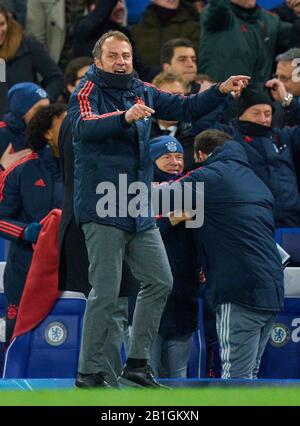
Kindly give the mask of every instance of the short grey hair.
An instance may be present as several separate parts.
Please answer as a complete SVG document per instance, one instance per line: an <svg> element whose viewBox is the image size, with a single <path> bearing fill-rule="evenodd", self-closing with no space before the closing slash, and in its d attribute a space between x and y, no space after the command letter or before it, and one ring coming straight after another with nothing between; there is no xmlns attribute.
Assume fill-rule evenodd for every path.
<svg viewBox="0 0 300 426"><path fill-rule="evenodd" d="M295 59L300 58L300 48L291 48L285 52L276 56L276 59L275 59L277 63L280 62L289 62L294 60Z"/></svg>
<svg viewBox="0 0 300 426"><path fill-rule="evenodd" d="M103 34L97 42L96 42L92 52L93 53L93 57L96 58L100 59L102 54L102 47L105 41L109 38L113 38L118 39L118 40L127 42L130 48L132 54L132 46L130 41L128 37L123 33L119 31L110 31L108 32Z"/></svg>

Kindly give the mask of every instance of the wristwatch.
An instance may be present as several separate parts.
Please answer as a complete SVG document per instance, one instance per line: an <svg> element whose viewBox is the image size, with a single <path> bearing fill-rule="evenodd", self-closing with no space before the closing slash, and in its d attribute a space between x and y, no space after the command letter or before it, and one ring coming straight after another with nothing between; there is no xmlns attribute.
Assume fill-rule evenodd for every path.
<svg viewBox="0 0 300 426"><path fill-rule="evenodd" d="M293 99L294 95L288 92L287 92L282 102L282 106L284 107L288 107L291 103Z"/></svg>

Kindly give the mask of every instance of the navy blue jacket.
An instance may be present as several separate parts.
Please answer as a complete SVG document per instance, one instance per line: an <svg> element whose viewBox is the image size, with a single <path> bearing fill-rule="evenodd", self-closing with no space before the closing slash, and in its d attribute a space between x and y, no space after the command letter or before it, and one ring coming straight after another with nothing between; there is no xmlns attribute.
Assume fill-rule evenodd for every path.
<svg viewBox="0 0 300 426"><path fill-rule="evenodd" d="M283 308L284 291L283 282L283 272L280 258L274 240L273 197L269 190L253 172L249 166L245 152L241 146L235 141L228 141L221 147L216 148L210 157L203 163L204 167L198 168L179 181L183 187L186 182L204 182L204 223L202 227L195 229L196 241L203 256L203 267L212 291L214 305L225 303L235 303L255 310L278 311ZM162 193L165 188L161 186Z"/></svg>
<svg viewBox="0 0 300 426"><path fill-rule="evenodd" d="M14 151L19 151L28 147L25 134L26 126L25 122L20 118L11 113L8 113L3 117L3 121L0 121L0 158L10 142L12 144Z"/></svg>
<svg viewBox="0 0 300 426"><path fill-rule="evenodd" d="M50 147L38 152L34 152L13 164L13 165L2 173L0 185L0 237L12 240L7 260L4 277L4 288L7 295L9 303L13 303L18 304L23 288L33 253L31 244L22 240L22 234L26 226L33 222L38 222L48 214L53 208L61 208L62 204L62 186L60 170L58 161L52 157Z"/></svg>
<svg viewBox="0 0 300 426"><path fill-rule="evenodd" d="M126 175L125 191L131 183L136 181L143 182L149 190L152 179L153 169L149 154L149 140L151 128L151 120L139 120L131 125L127 125L123 114L137 102L143 102L156 111L154 118L179 121L190 121L215 109L225 101L226 96L222 96L216 86L203 93L186 97L175 95L160 91L152 85L133 78L129 87L125 89L108 86L105 82L96 66L92 65L76 90L71 96L69 103L68 112L72 125L73 139L75 158L74 208L77 219L81 222L92 222L115 226L126 231L133 232L147 230L155 225L155 220L150 217L142 217L132 218L127 215L127 203L123 204L121 208L124 217L118 213L120 202L113 200L112 204L117 207L117 217L98 217L96 210L96 205L102 197L95 192L98 184L106 181L113 183L118 195L119 185L119 174ZM129 196L128 201L134 196Z"/></svg>
<svg viewBox="0 0 300 426"><path fill-rule="evenodd" d="M182 223L176 226L172 226L168 218L164 217L157 221L166 250L173 277L173 287L168 299L162 315L159 330L159 335L168 337L182 335L190 333L197 329L198 321L198 303L197 299L200 287L198 273L199 269L197 263L197 252L192 230L186 229L184 223ZM161 180L158 175L154 172L154 182L160 182ZM175 178L172 174L168 180Z"/></svg>

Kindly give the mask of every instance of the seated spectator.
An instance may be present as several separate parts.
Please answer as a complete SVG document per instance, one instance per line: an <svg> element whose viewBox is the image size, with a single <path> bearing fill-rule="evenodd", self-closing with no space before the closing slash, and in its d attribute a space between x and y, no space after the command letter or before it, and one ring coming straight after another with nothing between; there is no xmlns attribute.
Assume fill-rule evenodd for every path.
<svg viewBox="0 0 300 426"><path fill-rule="evenodd" d="M10 341L13 331L20 301L33 254L32 244L37 241L41 226L38 222L46 216L52 209L61 207L63 194L58 156L58 131L65 114L65 106L58 104L54 104L40 109L29 123L27 131L29 145L33 152L7 169L2 176L0 198L0 234L2 238L10 239L11 243L4 274L4 291L8 302L6 322L6 343Z"/></svg>
<svg viewBox="0 0 300 426"><path fill-rule="evenodd" d="M280 5L272 9L272 12L276 13L282 21L287 22L294 24L297 30L293 32L293 35L291 41L291 46L300 47L300 37L299 33L300 25L300 4L298 0L287 0Z"/></svg>
<svg viewBox="0 0 300 426"><path fill-rule="evenodd" d="M183 38L191 40L194 48L197 52L199 41L199 15L192 5L184 0L175 0L171 2L167 0L153 0L144 13L143 19L137 24L132 27L132 33L136 42L137 52L144 62L149 65L156 65L160 64L162 47L167 41L176 38Z"/></svg>
<svg viewBox="0 0 300 426"><path fill-rule="evenodd" d="M16 152L28 147L28 144L26 140L26 126L37 111L41 107L50 105L47 93L39 86L33 83L20 83L13 86L8 92L9 112L3 117L3 121L0 122L0 158L10 143L12 145L10 152ZM2 167L5 167L1 160Z"/></svg>
<svg viewBox="0 0 300 426"><path fill-rule="evenodd" d="M169 135L176 138L183 146L185 158L185 171L188 171L194 168L194 163L193 144L194 140L193 136L191 123L174 121L169 121L158 119L153 119L153 124L151 130L151 137L154 138L161 135ZM175 94L185 94L187 90L187 85L185 80L179 75L174 74L171 72L164 72L155 77L153 84L160 89Z"/></svg>
<svg viewBox="0 0 300 426"><path fill-rule="evenodd" d="M292 48L276 57L277 66L276 67L275 78L279 79L283 83L285 88L288 93L287 94L288 97L295 96L300 96L300 83L299 74L296 68L300 65L299 61L300 55L300 48ZM274 104L275 110L272 122L273 126L280 127L280 128L286 125L291 126L300 124L300 118L299 114L294 114L295 111L283 107L279 101ZM294 63L292 62L297 59L299 60Z"/></svg>
<svg viewBox="0 0 300 426"><path fill-rule="evenodd" d="M93 64L93 59L90 57L79 57L75 58L68 63L65 70L66 87L67 91L67 99L69 98L70 94L72 94L76 87L84 76L89 67L89 66Z"/></svg>
<svg viewBox="0 0 300 426"><path fill-rule="evenodd" d="M276 227L300 227L300 196L297 185L297 178L294 163L294 159L300 151L300 126L292 128L286 127L279 129L271 126L273 101L268 91L261 83L251 83L242 93L238 102L238 116L227 125L216 122L210 124L210 127L224 130L243 146L246 152L249 164L252 169L271 191L275 199L274 210ZM285 102L287 92L283 84L280 80L273 79L265 84L271 89L272 96L276 100L282 102L283 106L299 112L300 104L299 97Z"/></svg>
<svg viewBox="0 0 300 426"><path fill-rule="evenodd" d="M42 45L34 36L24 34L21 25L8 15L5 8L0 5L0 25L1 29L0 44L0 58L4 60L6 65L6 82L1 82L0 87L0 117L8 110L7 97L7 92L14 84L22 82L37 82L40 77L42 80L41 84L48 94L50 101L56 101L63 90L64 82L63 74Z"/></svg>
<svg viewBox="0 0 300 426"><path fill-rule="evenodd" d="M105 33L109 31L120 31L126 35L131 42L133 50L133 62L134 68L142 79L146 81L151 81L154 76L160 71L159 62L153 67L146 66L138 56L136 51L135 42L129 29L126 25L126 5L125 0L86 0L88 12L86 16L82 17L74 28L74 37L72 53L73 57L89 56L92 57L92 51L97 40Z"/></svg>
<svg viewBox="0 0 300 426"><path fill-rule="evenodd" d="M195 82L197 70L197 62L196 53L190 40L186 39L171 39L164 44L162 48L162 53L161 57L162 67L163 71L170 71L174 73L179 74L185 81L188 87L187 94L199 92L200 88L200 84Z"/></svg>
<svg viewBox="0 0 300 426"><path fill-rule="evenodd" d="M292 32L292 24L281 22L279 17L263 9L256 5L256 0L210 0L201 15L201 41L198 62L199 72L210 75L216 81L221 81L232 73L252 76L252 81L267 81L271 76L275 53L283 51L290 47Z"/></svg>
<svg viewBox="0 0 300 426"><path fill-rule="evenodd" d="M188 362L192 345L192 334L197 329L198 309L197 295L199 290L199 284L197 268L197 256L191 229L186 229L184 223L173 227L166 216L157 221L167 253L174 281L172 290L162 315L158 335L153 350L151 364L156 376L164 378L186 378ZM150 156L154 166L154 182L161 182L173 180L182 175L184 162L183 147L173 136L161 136L150 141Z"/></svg>
<svg viewBox="0 0 300 426"><path fill-rule="evenodd" d="M27 31L31 33L42 43L52 59L58 64L65 39L65 32L66 28L65 23L65 0L48 1L40 0L28 0L27 4L26 27Z"/></svg>

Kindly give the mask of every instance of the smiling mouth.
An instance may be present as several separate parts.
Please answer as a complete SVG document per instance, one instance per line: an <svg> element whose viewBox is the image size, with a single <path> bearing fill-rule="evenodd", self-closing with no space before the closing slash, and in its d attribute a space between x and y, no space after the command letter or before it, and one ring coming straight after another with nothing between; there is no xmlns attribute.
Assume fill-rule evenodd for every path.
<svg viewBox="0 0 300 426"><path fill-rule="evenodd" d="M114 73L121 74L125 74L125 70L115 70Z"/></svg>

